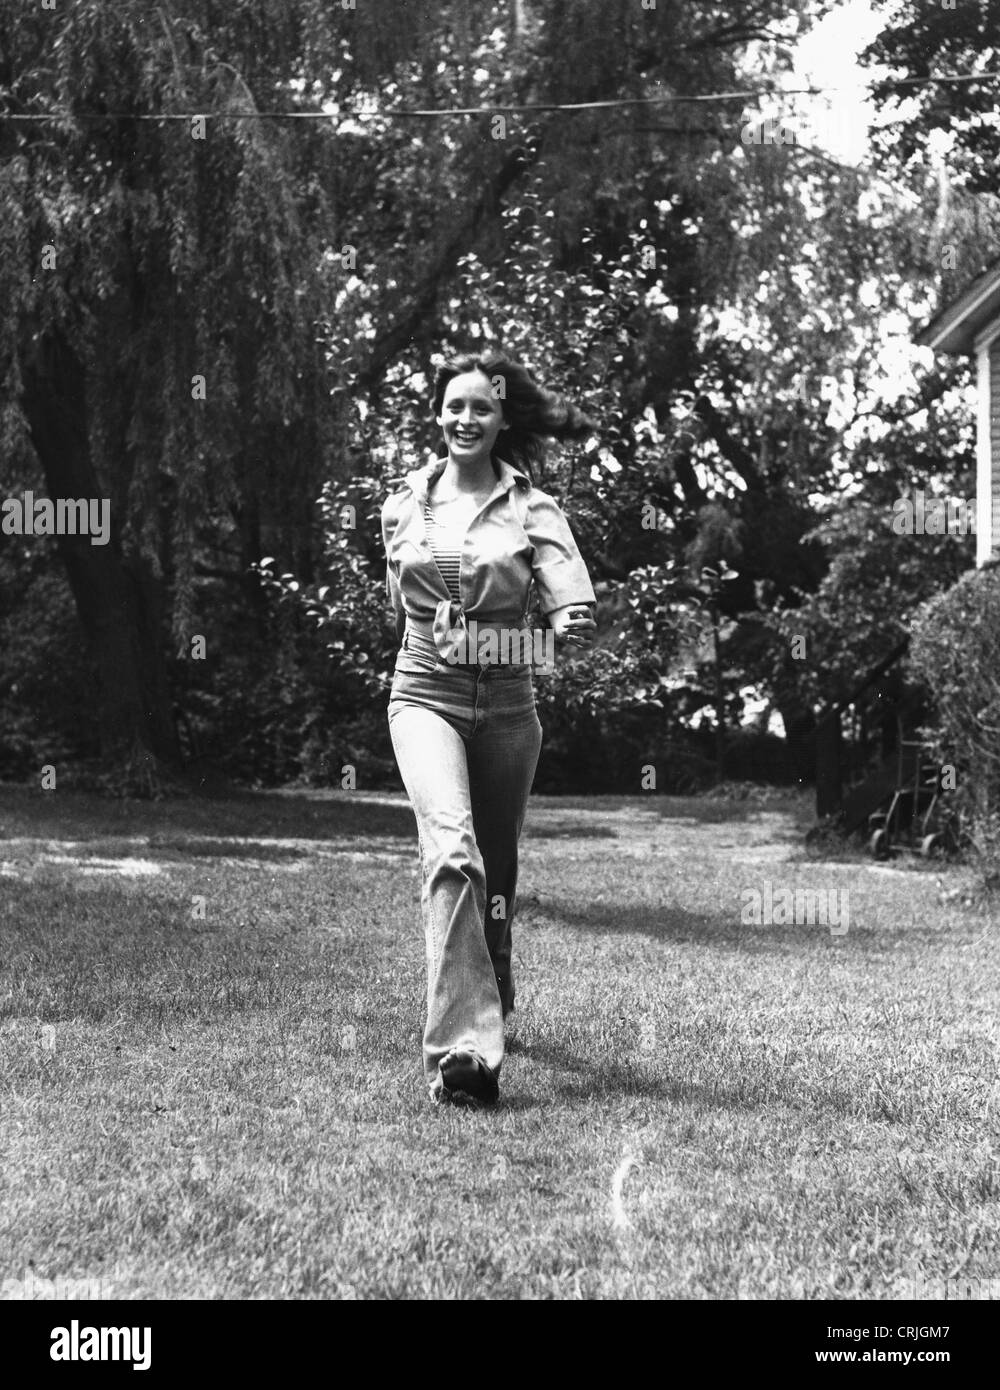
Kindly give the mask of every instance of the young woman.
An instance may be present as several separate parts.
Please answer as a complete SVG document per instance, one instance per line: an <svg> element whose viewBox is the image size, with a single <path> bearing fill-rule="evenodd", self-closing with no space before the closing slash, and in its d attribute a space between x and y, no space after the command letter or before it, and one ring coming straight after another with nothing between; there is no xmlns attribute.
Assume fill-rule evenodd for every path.
<svg viewBox="0 0 1000 1390"><path fill-rule="evenodd" d="M381 515L388 584L400 641L388 708L389 729L399 770L416 817L422 874L422 909L427 961L427 1016L423 1040L424 1069L432 1100L496 1101L504 1046L504 1019L514 1005L510 942L518 871L518 841L541 744L530 662L537 647L525 621L532 582L556 640L579 648L593 642L595 594L567 520L553 499L532 485L530 468L542 455L544 438L580 437L593 431L593 421L536 383L524 367L498 350L453 357L436 371L433 395L436 423L442 428L447 455L407 475L403 488L386 499Z"/></svg>

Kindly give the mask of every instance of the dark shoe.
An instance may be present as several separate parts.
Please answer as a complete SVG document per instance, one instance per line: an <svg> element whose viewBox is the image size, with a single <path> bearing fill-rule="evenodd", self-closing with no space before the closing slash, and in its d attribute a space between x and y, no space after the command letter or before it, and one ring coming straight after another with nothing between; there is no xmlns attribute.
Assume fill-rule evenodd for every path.
<svg viewBox="0 0 1000 1390"><path fill-rule="evenodd" d="M465 1097L484 1104L494 1104L499 1096L499 1085L497 1076L478 1054L468 1049L451 1049L442 1060L439 1067L439 1076L431 1088L431 1098L436 1102L447 1102Z"/></svg>

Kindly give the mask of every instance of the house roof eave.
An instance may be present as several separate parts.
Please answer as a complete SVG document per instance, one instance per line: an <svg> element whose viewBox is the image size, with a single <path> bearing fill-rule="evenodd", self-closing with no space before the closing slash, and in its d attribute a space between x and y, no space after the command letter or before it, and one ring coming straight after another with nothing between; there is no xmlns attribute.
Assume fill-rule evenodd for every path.
<svg viewBox="0 0 1000 1390"><path fill-rule="evenodd" d="M914 342L940 352L969 355L974 352L976 340L990 323L1000 321L1000 257L980 274L962 294L941 309L935 316L915 337Z"/></svg>

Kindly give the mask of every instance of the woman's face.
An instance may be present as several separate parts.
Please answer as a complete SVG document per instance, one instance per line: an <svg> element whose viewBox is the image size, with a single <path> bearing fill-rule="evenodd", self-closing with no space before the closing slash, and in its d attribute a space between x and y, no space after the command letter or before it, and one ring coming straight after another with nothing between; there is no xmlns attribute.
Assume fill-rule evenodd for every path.
<svg viewBox="0 0 1000 1390"><path fill-rule="evenodd" d="M437 422L442 429L450 458L461 466L475 464L489 457L500 431L507 428L500 401L494 394L490 378L483 372L477 370L457 375L448 382Z"/></svg>

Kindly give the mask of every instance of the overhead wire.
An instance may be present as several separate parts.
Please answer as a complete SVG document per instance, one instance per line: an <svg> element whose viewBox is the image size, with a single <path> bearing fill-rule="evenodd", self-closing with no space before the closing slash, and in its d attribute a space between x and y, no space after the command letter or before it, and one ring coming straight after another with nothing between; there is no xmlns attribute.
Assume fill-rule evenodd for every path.
<svg viewBox="0 0 1000 1390"><path fill-rule="evenodd" d="M58 120L191 121L196 119L231 120L265 120L276 119L350 121L374 119L431 119L454 116L490 116L536 112L565 112L722 101L756 101L797 96L817 96L835 92L871 91L878 87L923 87L953 83L994 81L1000 79L1000 71L981 72L879 80L865 83L818 87L755 89L695 94L676 93L569 103L562 102L500 103L483 106L432 108L391 107L374 110L366 106L326 111L276 110L201 110L177 112L94 112L74 110L39 113L0 112L0 120L14 122L40 122Z"/></svg>

